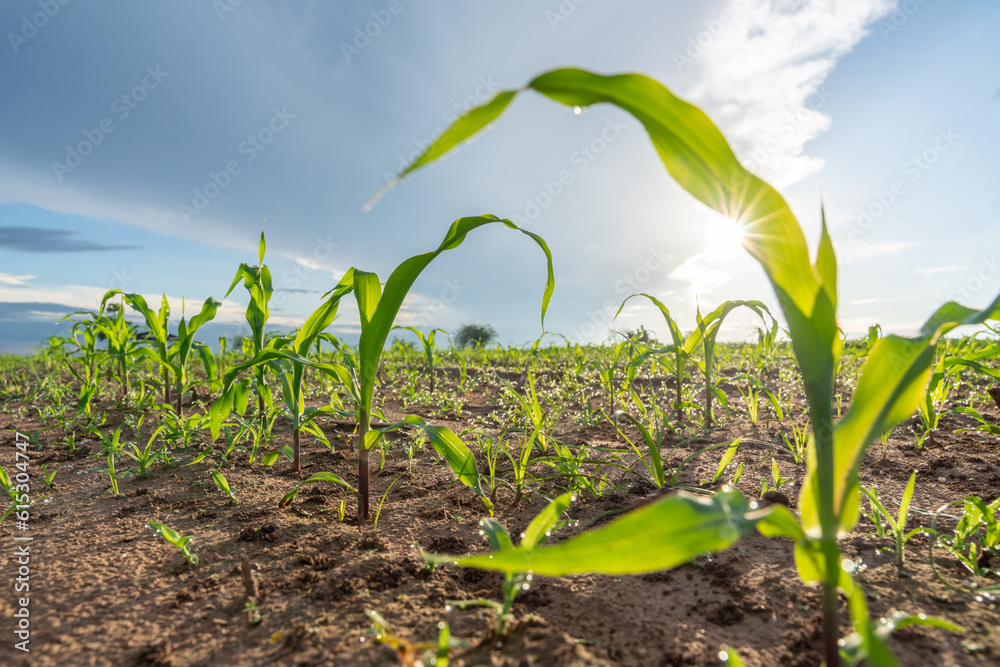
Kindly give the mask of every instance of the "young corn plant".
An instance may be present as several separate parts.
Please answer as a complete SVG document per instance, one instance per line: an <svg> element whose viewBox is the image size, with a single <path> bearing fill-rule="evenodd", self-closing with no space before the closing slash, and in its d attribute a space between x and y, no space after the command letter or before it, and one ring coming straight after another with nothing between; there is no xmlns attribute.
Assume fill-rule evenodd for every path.
<svg viewBox="0 0 1000 667"><path fill-rule="evenodd" d="M213 470L211 474L216 485L230 500L231 504L239 504L239 500L232 489L227 479L221 471Z"/></svg>
<svg viewBox="0 0 1000 667"><path fill-rule="evenodd" d="M415 327L411 326L403 327L394 325L393 329L399 328L409 330L417 336L422 346L427 364L427 370L429 377L429 389L432 394L435 390L435 358L437 355L437 349L435 343L436 333L439 332L449 336L448 332L441 329L432 329L426 335L421 331Z"/></svg>
<svg viewBox="0 0 1000 667"><path fill-rule="evenodd" d="M548 275L542 302L542 322L554 287L552 259L545 241L538 235L521 229L509 221L489 215L456 219L437 249L407 259L393 271L383 288L376 274L355 270L353 274L353 288L359 311L362 330L359 345L358 393L360 400L358 407L358 483L361 516L367 521L370 513L370 492L369 453L388 429L372 430L371 425L373 399L378 366L386 340L401 305L414 282L427 265L443 252L461 246L469 232L488 224L498 223L529 236L543 251L546 257ZM419 417L411 416L390 428L410 426L424 431L436 451L447 461L463 483L472 487L480 497L484 498L472 453L456 435L446 428L426 425Z"/></svg>
<svg viewBox="0 0 1000 667"><path fill-rule="evenodd" d="M235 382L244 371L253 369L256 375L258 367L268 365L281 382L283 400L292 425L293 443L293 467L296 472L301 470L300 453L300 433L303 428L318 430L316 426L311 424L313 418L322 412L318 410L307 413L303 391L303 383L307 366L314 368L341 380L346 378L347 371L342 366L315 361L309 357L311 347L319 334L331 324L336 316L341 299L353 289L354 270L350 269L332 291L326 294L327 300L309 316L293 337L278 336L270 339L265 346L248 360L235 366L225 375L222 395L214 401L209 411L211 432L213 440L217 438L222 424L229 415L234 405L245 408L246 383ZM264 376L258 374L258 382ZM258 394L259 399L263 401L262 394Z"/></svg>
<svg viewBox="0 0 1000 667"><path fill-rule="evenodd" d="M691 360L693 344L689 347L677 323L672 317L667 307L658 298L646 293L631 294L624 300L614 318L620 314L627 301L636 296L643 296L650 300L660 311L663 316L671 335L671 344L660 350L671 359L670 370L675 383L675 397L674 406L677 424L681 424L684 419L682 394L683 395L682 387L687 363Z"/></svg>
<svg viewBox="0 0 1000 667"><path fill-rule="evenodd" d="M479 606L494 609L497 615L497 623L494 630L495 635L504 635L510 623L515 620L512 613L512 606L518 593L529 589L532 575L530 570L504 573L501 590L503 597L502 603L487 599L461 600L448 600L447 605L460 609ZM540 545L551 533L562 515L576 498L574 492L567 492L554 499L530 523L522 534L519 546L526 549L531 549ZM513 543L507 530L500 522L492 518L485 518L479 522L481 534L485 534L488 539L492 554L513 548ZM431 562L459 562L452 558L429 555Z"/></svg>
<svg viewBox="0 0 1000 667"><path fill-rule="evenodd" d="M198 565L198 555L190 551L189 545L193 538L192 536L183 536L177 531L162 523L156 522L150 522L148 525L159 535L164 538L167 542L175 546L185 558L188 564L193 565Z"/></svg>
<svg viewBox="0 0 1000 667"><path fill-rule="evenodd" d="M716 340L722 324L727 315L739 307L747 307L757 314L766 325L765 313L774 320L766 306L759 301L726 301L703 318L698 308L696 315L698 328L694 331L685 343L685 348L691 351L698 343L702 343L703 359L694 361L703 372L705 384L705 402L703 420L706 428L710 428L713 423L712 401L715 397L725 406L729 400L713 378L712 373L716 355Z"/></svg>
<svg viewBox="0 0 1000 667"><path fill-rule="evenodd" d="M905 543L917 535L932 532L927 528L917 528L908 532L906 530L910 504L915 487L915 480L918 471L914 470L910 477L901 499L897 517L893 517L880 500L875 485L868 489L861 487L861 491L868 497L871 512L868 517L876 527L877 534L882 538L890 538L894 540L897 567L901 569L904 564L904 549Z"/></svg>
<svg viewBox="0 0 1000 667"><path fill-rule="evenodd" d="M150 343L152 347L140 347L137 352L150 358L160 369L162 375L163 395L164 404L170 404L169 349L170 336L168 328L168 323L170 311L169 305L164 292L159 311L153 311L142 296L138 294L125 294L124 299L132 308L142 314L145 320L148 331L145 342Z"/></svg>
<svg viewBox="0 0 1000 667"><path fill-rule="evenodd" d="M708 500L677 494L641 508L596 531L582 534L553 547L504 549L488 556L472 556L459 563L509 572L529 571L555 576L577 572L631 573L674 567L699 553L726 548L754 526L765 535L789 537L794 540L798 573L805 582L822 586L824 658L828 667L840 664L838 641L838 591L842 590L852 602L852 620L871 665L894 665L892 654L862 608L864 599L842 559L837 539L856 525L859 515L858 465L868 446L887 428L911 415L925 389L940 339L956 327L1000 319L1000 296L980 311L950 301L936 311L913 337L884 336L870 349L849 409L839 423L834 423L835 374L842 344L837 325L837 262L824 215L816 259L812 260L802 228L780 193L744 168L718 129L700 109L677 98L659 82L639 74L605 76L578 69L558 69L538 76L521 89L499 92L491 101L464 114L368 203L369 207L397 181L441 156L497 119L519 92L531 89L572 108L610 102L631 114L644 126L663 164L674 179L695 198L741 225L744 248L762 265L781 306L806 393L812 429L806 475L799 496L800 521L779 504L755 511L736 491L723 491Z"/></svg>
<svg viewBox="0 0 1000 667"><path fill-rule="evenodd" d="M225 296L228 297L241 279L250 297L245 316L251 331L251 341L254 356L260 354L265 346L265 327L270 315L269 304L273 291L270 270L263 262L266 246L264 233L262 229L258 246L258 265L241 264L238 269L231 285ZM254 367L254 387L258 402L258 409L263 425L272 400L271 393L266 383L267 364L260 364ZM225 355L225 349L223 345L221 354Z"/></svg>

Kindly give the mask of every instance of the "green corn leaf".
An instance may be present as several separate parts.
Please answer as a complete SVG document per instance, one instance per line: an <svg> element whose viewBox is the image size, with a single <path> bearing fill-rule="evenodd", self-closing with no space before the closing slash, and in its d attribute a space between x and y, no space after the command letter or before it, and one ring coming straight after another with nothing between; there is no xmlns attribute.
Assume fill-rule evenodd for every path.
<svg viewBox="0 0 1000 667"><path fill-rule="evenodd" d="M233 391L227 391L215 400L209 408L210 430L213 441L219 437L222 424L231 412L233 404Z"/></svg>
<svg viewBox="0 0 1000 667"><path fill-rule="evenodd" d="M349 269L334 289L326 294L330 296L318 309L313 312L298 331L292 344L293 350L303 356L308 356L309 350L317 336L333 322L341 299L353 289L355 284L353 270Z"/></svg>
<svg viewBox="0 0 1000 667"><path fill-rule="evenodd" d="M462 483L472 488L478 496L485 498L481 485L473 454L457 435L446 427L430 425L416 415L410 415L402 420L401 424L406 424L418 429L428 438L436 452L445 459L449 466Z"/></svg>
<svg viewBox="0 0 1000 667"><path fill-rule="evenodd" d="M480 520L479 524L490 543L491 551L498 551L505 549L514 548L508 532L504 526L498 521L491 517Z"/></svg>
<svg viewBox="0 0 1000 667"><path fill-rule="evenodd" d="M897 523L898 531L905 531L907 522L907 518L909 507L915 488L915 482L917 471L913 470L910 477L901 499Z"/></svg>
<svg viewBox="0 0 1000 667"><path fill-rule="evenodd" d="M909 338L891 335L880 338L869 354L861 375L849 411L836 426L834 468L830 472L834 483L835 512L841 531L849 531L857 523L859 511L859 491L857 477L857 466L867 447L889 428L910 416L924 395L935 357L935 344L941 336L959 326L977 324L1000 318L1000 296L979 312L953 302L943 305L922 327L920 336ZM802 486L799 505L804 526L812 537L818 535L819 528L818 465L814 448L810 447L809 471Z"/></svg>
<svg viewBox="0 0 1000 667"><path fill-rule="evenodd" d="M547 536L549 532L576 497L574 492L567 492L555 498L533 519L525 530L519 547L530 549L539 546Z"/></svg>
<svg viewBox="0 0 1000 667"><path fill-rule="evenodd" d="M722 476L731 463L737 451L741 439L737 438L728 446L720 461L717 470L714 475L712 481L713 483L718 481Z"/></svg>
<svg viewBox="0 0 1000 667"><path fill-rule="evenodd" d="M320 482L328 482L338 484L344 487L352 492L357 493L356 489L336 474L327 472L321 472L313 475L308 478L297 483L291 492L282 497L278 507L284 507L290 504L295 498L300 489L305 485Z"/></svg>
<svg viewBox="0 0 1000 667"><path fill-rule="evenodd" d="M374 390L376 370L386 339L404 299L417 278L427 265L443 252L459 247L464 241L468 233L487 224L500 223L511 229L518 230L532 238L544 252L547 262L548 276L542 302L542 324L554 286L554 276L551 254L546 243L540 236L521 229L511 222L491 215L460 218L453 223L444 239L436 250L412 257L401 263L393 272L385 283L384 292L380 290L377 275L355 270L354 288L361 316L362 331L359 343L359 352L361 372L360 389L362 405L366 411L370 411Z"/></svg>
<svg viewBox="0 0 1000 667"><path fill-rule="evenodd" d="M487 555L466 556L455 560L457 565L510 572L531 572L548 576L561 576L578 573L637 574L675 567L702 553L718 551L728 547L749 531L768 513L770 508L752 512L745 498L737 491L727 491L708 498L681 493L675 494L631 512L602 528L581 534L558 544L546 547L509 547Z"/></svg>
<svg viewBox="0 0 1000 667"><path fill-rule="evenodd" d="M406 175L439 158L456 146L473 136L498 117L515 97L516 91L499 92L489 103L469 111L461 117L449 128L419 157L401 173L383 186L364 206L364 210L370 210L378 200Z"/></svg>
<svg viewBox="0 0 1000 667"><path fill-rule="evenodd" d="M650 453L651 465L655 483L658 487L662 487L666 484L665 473L663 468L662 457L659 444L647 428L630 414L621 411L617 416L625 419L632 423L639 431Z"/></svg>

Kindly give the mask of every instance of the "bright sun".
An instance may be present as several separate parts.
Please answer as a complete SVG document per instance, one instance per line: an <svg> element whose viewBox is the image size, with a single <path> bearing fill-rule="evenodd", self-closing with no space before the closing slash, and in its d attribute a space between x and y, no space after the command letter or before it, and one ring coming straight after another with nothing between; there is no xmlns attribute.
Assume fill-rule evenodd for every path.
<svg viewBox="0 0 1000 667"><path fill-rule="evenodd" d="M733 259L741 255L745 252L742 245L744 236L744 230L742 226L735 222L723 219L709 221L705 228L705 234L706 248L704 253L707 258L713 260L724 260Z"/></svg>

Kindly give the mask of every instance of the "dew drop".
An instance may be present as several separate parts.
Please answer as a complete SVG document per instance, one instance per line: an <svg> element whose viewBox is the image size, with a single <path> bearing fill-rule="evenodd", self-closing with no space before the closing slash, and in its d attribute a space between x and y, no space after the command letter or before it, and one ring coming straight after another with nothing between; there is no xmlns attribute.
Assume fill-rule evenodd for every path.
<svg viewBox="0 0 1000 667"><path fill-rule="evenodd" d="M718 655L721 662L728 662L729 658L729 653L725 650L720 650Z"/></svg>
<svg viewBox="0 0 1000 667"><path fill-rule="evenodd" d="M852 574L856 571L857 567L856 563L850 559L843 559L841 563L842 569L849 574Z"/></svg>
<svg viewBox="0 0 1000 667"><path fill-rule="evenodd" d="M363 636L359 638L359 640L362 644L363 643L366 641L366 638Z"/></svg>
<svg viewBox="0 0 1000 667"><path fill-rule="evenodd" d="M530 585L529 583L525 583L521 585L521 590L528 590L530 589Z"/></svg>
<svg viewBox="0 0 1000 667"><path fill-rule="evenodd" d="M581 115L582 113L582 108L576 105L573 109L573 113L576 115Z"/></svg>
<svg viewBox="0 0 1000 667"><path fill-rule="evenodd" d="M756 510L758 507L758 503L755 501L751 501L749 505L751 510Z"/></svg>
<svg viewBox="0 0 1000 667"><path fill-rule="evenodd" d="M438 623L437 626L439 630L444 629L445 625L446 624L442 621Z"/></svg>
<svg viewBox="0 0 1000 667"><path fill-rule="evenodd" d="M447 612L451 612L453 609L454 608L450 605L446 605L445 607L445 611Z"/></svg>

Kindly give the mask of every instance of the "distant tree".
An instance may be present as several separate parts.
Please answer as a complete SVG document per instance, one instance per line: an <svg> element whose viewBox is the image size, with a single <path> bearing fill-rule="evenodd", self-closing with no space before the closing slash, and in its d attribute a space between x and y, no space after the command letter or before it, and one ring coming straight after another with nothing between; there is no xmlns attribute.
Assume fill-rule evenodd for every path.
<svg viewBox="0 0 1000 667"><path fill-rule="evenodd" d="M491 325L467 324L462 326L454 337L454 341L457 347L461 348L472 347L476 348L485 346L497 338L497 333Z"/></svg>

